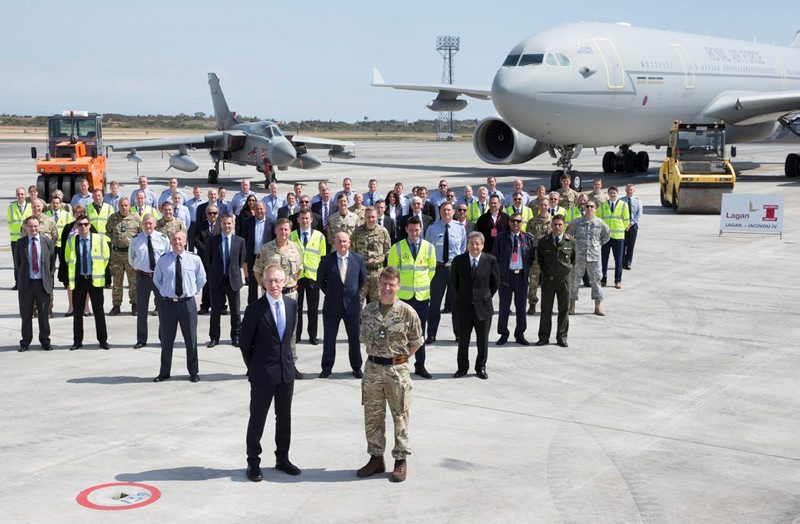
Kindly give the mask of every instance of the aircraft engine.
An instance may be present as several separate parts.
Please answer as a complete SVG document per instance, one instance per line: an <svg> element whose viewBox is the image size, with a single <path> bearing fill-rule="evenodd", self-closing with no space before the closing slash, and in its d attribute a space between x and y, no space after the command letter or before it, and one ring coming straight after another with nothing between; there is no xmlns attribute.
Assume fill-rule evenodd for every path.
<svg viewBox="0 0 800 524"><path fill-rule="evenodd" d="M180 171L189 172L196 171L199 167L198 161L189 155L177 153L169 156L169 166Z"/></svg>
<svg viewBox="0 0 800 524"><path fill-rule="evenodd" d="M542 143L515 130L499 117L489 117L480 122L473 133L473 146L476 153L481 160L489 164L504 165L519 164L529 161L547 150L547 145Z"/></svg>
<svg viewBox="0 0 800 524"><path fill-rule="evenodd" d="M296 168L308 170L313 169L320 167L322 162L316 157L307 153L300 154L300 155L289 165Z"/></svg>
<svg viewBox="0 0 800 524"><path fill-rule="evenodd" d="M436 98L429 103L426 107L431 110L437 112L455 112L460 111L466 107L468 103L466 100L460 99L442 99Z"/></svg>

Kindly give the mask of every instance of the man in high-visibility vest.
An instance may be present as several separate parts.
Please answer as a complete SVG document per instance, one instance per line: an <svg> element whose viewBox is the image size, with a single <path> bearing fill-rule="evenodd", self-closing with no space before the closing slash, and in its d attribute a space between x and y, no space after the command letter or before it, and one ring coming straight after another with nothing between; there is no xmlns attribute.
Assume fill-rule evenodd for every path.
<svg viewBox="0 0 800 524"><path fill-rule="evenodd" d="M623 256L625 233L630 221L630 216L626 202L617 199L618 190L614 185L608 188L609 200L601 203L597 215L606 222L610 230L610 240L602 246L602 274L601 285L606 287L609 255L613 250L615 266L614 276L615 288L622 289L621 283L623 264Z"/></svg>
<svg viewBox="0 0 800 524"><path fill-rule="evenodd" d="M7 221L9 228L9 232L14 269L14 276L15 280L13 290L18 290L16 278L18 265L18 261L16 253L16 244L20 237L22 227L24 220L32 214L32 210L31 206L26 200L25 187L18 187L16 190L16 200L9 205L7 212Z"/></svg>
<svg viewBox="0 0 800 524"><path fill-rule="evenodd" d="M79 233L69 239L65 247L65 260L68 265L68 288L73 291L73 344L69 350L75 350L82 347L83 337L83 316L79 313L84 311L86 299L88 294L91 301L94 314L98 342L101 349L110 349L107 340L107 331L105 319L103 290L105 285L105 275L110 256L110 250L104 235L90 232L90 221L86 215L81 215L76 218Z"/></svg>
<svg viewBox="0 0 800 524"><path fill-rule="evenodd" d="M109 204L105 203L102 189L96 188L92 194L92 203L86 206L86 212L91 224L95 229L97 233L103 235L110 247L110 238L106 233L108 220L114 211L113 207ZM111 279L110 268L107 268L105 279L107 287L111 288Z"/></svg>
<svg viewBox="0 0 800 524"><path fill-rule="evenodd" d="M319 231L311 228L312 216L310 209L305 208L298 211L298 228L291 233L290 240L298 246L302 254L303 268L297 281L297 294L298 314L295 341L301 340L303 326L302 319L303 298L307 298L308 332L309 340L312 345L318 345L320 341L317 336L318 330L318 316L320 292L318 284L317 275L321 260L327 253L327 246L325 236Z"/></svg>
<svg viewBox="0 0 800 524"><path fill-rule="evenodd" d="M521 228L524 234L527 230L527 225L529 220L533 218L533 211L525 205L524 196L528 196L521 192L516 192L508 196L510 196L512 204L506 207L504 211L509 217L515 214L520 214L523 220Z"/></svg>
<svg viewBox="0 0 800 524"><path fill-rule="evenodd" d="M424 334L428 314L430 299L430 284L436 273L436 255L434 245L421 239L422 223L416 216L410 216L406 222L406 238L392 246L387 257L387 265L397 268L400 274L400 289L397 294L399 298L411 306L418 314L422 331ZM415 352L415 374L422 376L429 374L425 368L425 349L424 344Z"/></svg>

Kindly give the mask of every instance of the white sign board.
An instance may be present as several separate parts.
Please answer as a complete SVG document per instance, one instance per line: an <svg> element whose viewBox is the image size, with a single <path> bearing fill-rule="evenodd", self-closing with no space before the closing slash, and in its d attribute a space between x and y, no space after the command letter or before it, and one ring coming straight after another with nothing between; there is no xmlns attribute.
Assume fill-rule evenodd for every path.
<svg viewBox="0 0 800 524"><path fill-rule="evenodd" d="M722 208L720 218L720 236L723 232L744 233L775 234L782 235L784 208L784 197L779 195L764 195L727 193L722 195Z"/></svg>

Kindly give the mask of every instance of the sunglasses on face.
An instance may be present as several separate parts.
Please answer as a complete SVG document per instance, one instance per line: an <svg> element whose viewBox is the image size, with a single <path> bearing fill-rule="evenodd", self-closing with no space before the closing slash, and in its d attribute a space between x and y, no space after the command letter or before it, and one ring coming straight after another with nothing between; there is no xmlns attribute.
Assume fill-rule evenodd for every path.
<svg viewBox="0 0 800 524"><path fill-rule="evenodd" d="M510 222L513 223L520 223L523 221L519 219L511 219Z"/></svg>
<svg viewBox="0 0 800 524"><path fill-rule="evenodd" d="M78 226L81 227L88 227L90 225L87 221L86 223L79 223Z"/></svg>
<svg viewBox="0 0 800 524"><path fill-rule="evenodd" d="M210 216L214 215L218 215L218 212L208 212L207 215Z"/></svg>

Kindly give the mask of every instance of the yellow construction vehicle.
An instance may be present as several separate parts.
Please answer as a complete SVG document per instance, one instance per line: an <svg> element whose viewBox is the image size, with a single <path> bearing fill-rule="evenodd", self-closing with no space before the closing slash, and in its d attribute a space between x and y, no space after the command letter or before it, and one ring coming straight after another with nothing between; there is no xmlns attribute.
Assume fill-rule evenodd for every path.
<svg viewBox="0 0 800 524"><path fill-rule="evenodd" d="M721 209L721 194L732 192L734 188L736 175L730 161L725 155L725 124L685 124L675 120L670 135L667 156L659 171L660 196L661 206L670 207L677 213L719 213ZM736 150L732 147L730 156L735 156Z"/></svg>

